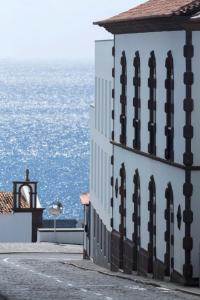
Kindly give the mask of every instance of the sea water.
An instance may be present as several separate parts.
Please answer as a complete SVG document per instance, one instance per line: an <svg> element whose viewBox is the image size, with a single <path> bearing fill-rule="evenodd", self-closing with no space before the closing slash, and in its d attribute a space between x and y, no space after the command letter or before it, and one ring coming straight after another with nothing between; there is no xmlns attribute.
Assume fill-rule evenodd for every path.
<svg viewBox="0 0 200 300"><path fill-rule="evenodd" d="M93 66L79 63L75 64L64 62L25 62L13 62L5 61L0 63L0 191L12 191L12 180L24 180L26 167L30 170L30 179L38 181L38 191L42 206L45 208L44 217L49 219L48 206L57 199L64 204L64 211L61 218L70 218L83 219L83 209L80 203L80 194L88 191L89 165L89 108L94 96L94 81Z"/></svg>

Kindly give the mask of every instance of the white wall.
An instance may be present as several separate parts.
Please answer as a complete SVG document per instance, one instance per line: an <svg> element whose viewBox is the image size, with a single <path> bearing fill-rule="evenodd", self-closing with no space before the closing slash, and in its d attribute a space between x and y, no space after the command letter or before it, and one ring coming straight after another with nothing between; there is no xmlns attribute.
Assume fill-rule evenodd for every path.
<svg viewBox="0 0 200 300"><path fill-rule="evenodd" d="M200 83L200 31L194 31L192 41L194 48L194 56L192 59L192 70L194 74L194 83L192 87L192 97L194 101L194 109L192 113L192 123L194 130L194 136L192 140L192 150L194 157L194 165L200 165ZM191 235L193 239L192 262L194 270L194 277L199 277L199 269L200 247L200 236L199 232L200 224L200 172L196 171L192 173L193 195L191 201L191 208L193 212L193 222L191 226L191 231L192 231Z"/></svg>
<svg viewBox="0 0 200 300"><path fill-rule="evenodd" d="M21 242L28 243L32 242L32 213L17 213L13 214L10 214L6 215L0 214L0 229L1 227L0 234L0 242Z"/></svg>
<svg viewBox="0 0 200 300"><path fill-rule="evenodd" d="M113 42L111 39L106 41L96 41L95 44L95 129L105 137L110 139L111 135L111 124L112 122L111 117L112 95L112 85L113 87L112 71L114 60L112 56L112 52Z"/></svg>
<svg viewBox="0 0 200 300"><path fill-rule="evenodd" d="M73 229L75 230L69 229L57 229L55 233L53 229L38 229L38 242L61 243L66 244L83 245L84 231L85 230L81 228L79 229Z"/></svg>
<svg viewBox="0 0 200 300"><path fill-rule="evenodd" d="M114 171L114 183L117 177L120 186L120 173L121 164L125 163L127 181L126 182L126 222L127 238L132 240L132 235L134 228L133 226L132 215L134 211L134 205L132 199L134 189L133 178L136 169L139 170L141 190L141 247L147 250L147 246L149 241L148 223L149 219L148 203L149 199L149 192L148 187L150 179L150 176L154 175L156 187L156 236L157 258L164 262L164 255L166 252L166 245L164 239L164 233L166 230L166 221L164 218L164 211L166 208L166 204L165 191L169 182L171 182L174 196L174 237L175 243L174 248L175 266L175 270L180 272L182 274L182 269L184 262L183 238L185 233L185 225L182 218L181 230L178 230L176 214L180 203L182 214L185 206L185 199L183 195L183 185L185 181L185 175L184 170L172 167L157 161L152 160L143 156L135 154L115 146L114 151L115 158ZM120 197L118 192L118 198L114 197L114 229L119 230L120 217L119 213Z"/></svg>
<svg viewBox="0 0 200 300"><path fill-rule="evenodd" d="M91 125L91 148L90 171L90 191L91 203L102 220L108 231L111 231L110 221L111 217L111 213L110 200L112 195L112 191L110 183L110 179L112 175L111 159L112 153L112 147L110 143L112 124L111 114L113 105L112 92L113 83L112 74L113 63L114 61L112 54L113 41L110 40L106 41L96 41L95 46L95 91L96 89L95 97L95 106L92 106L90 115Z"/></svg>
<svg viewBox="0 0 200 300"><path fill-rule="evenodd" d="M191 255L192 261L194 274L192 275L195 277L199 277L200 272L199 268L200 268L200 221L200 171L193 171L192 173L193 193L191 201L191 209L193 213L193 222L191 225L191 235L193 239L193 244L192 257Z"/></svg>
<svg viewBox="0 0 200 300"><path fill-rule="evenodd" d="M183 48L185 44L185 31L181 31L177 32L162 32L115 35L115 49L116 53L115 60L115 68L116 72L115 81L115 123L114 127L115 135L115 140L119 143L120 131L120 124L119 120L121 112L120 98L121 88L120 82L121 68L120 62L122 51L126 51L127 67L127 145L132 147L133 143L133 127L132 125L134 113L133 102L134 91L133 84L133 60L136 51L139 51L141 62L141 150L148 153L149 133L148 129L149 113L148 107L149 93L148 83L149 71L148 62L152 49L155 53L157 70L156 69L157 87L156 92L157 108L156 112L157 126L157 156L164 158L164 153L166 145L166 138L164 134L164 129L166 121L166 115L164 109L164 105L166 101L166 92L165 85L166 74L165 61L167 56L167 52L171 49L174 60L174 74L175 80L174 103L175 107L174 124L174 160L179 163L183 163L183 156L185 145L185 141L183 137L183 127L185 124L185 113L183 110L183 101L185 97L185 87L183 81L183 75L185 71L185 59L183 55Z"/></svg>
<svg viewBox="0 0 200 300"><path fill-rule="evenodd" d="M192 42L194 46L194 56L192 60L192 70L194 74L194 83L192 87L192 97L194 101L194 110L192 113L192 124L194 128L194 136L192 140L192 151L194 155L194 165L200 165L200 83L200 32L196 31L194 32L193 33L193 40Z"/></svg>

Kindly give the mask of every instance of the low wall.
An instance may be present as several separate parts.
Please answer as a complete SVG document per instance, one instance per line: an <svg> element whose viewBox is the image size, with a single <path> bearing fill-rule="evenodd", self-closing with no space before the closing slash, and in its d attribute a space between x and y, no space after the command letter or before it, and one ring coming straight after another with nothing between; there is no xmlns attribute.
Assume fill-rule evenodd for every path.
<svg viewBox="0 0 200 300"><path fill-rule="evenodd" d="M56 228L56 231L53 230L55 229L49 228L39 228L38 231L38 237L37 241L40 242L50 242L55 243L68 244L83 245L83 239L84 229L82 228Z"/></svg>
<svg viewBox="0 0 200 300"><path fill-rule="evenodd" d="M79 227L77 225L78 221L75 219L56 219L56 228L63 228L61 229L68 228L75 228ZM54 228L54 219L43 219L42 229L43 228Z"/></svg>
<svg viewBox="0 0 200 300"><path fill-rule="evenodd" d="M24 213L4 214L0 214L0 243L28 243L32 242L32 213L26 213L22 212Z"/></svg>

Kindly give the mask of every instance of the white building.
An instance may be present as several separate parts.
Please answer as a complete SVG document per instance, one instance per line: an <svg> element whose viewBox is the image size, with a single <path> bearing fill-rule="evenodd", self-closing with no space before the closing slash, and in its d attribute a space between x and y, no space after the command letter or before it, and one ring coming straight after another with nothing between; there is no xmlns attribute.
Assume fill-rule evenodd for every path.
<svg viewBox="0 0 200 300"><path fill-rule="evenodd" d="M92 134L91 143L90 193L91 197L90 255L97 263L110 266L112 270L122 269L129 274L135 269L141 274L150 273L155 279L170 275L171 280L177 281L190 285L197 284L199 276L200 222L200 125L199 121L200 107L200 1L178 0L169 1L151 0L139 6L117 16L95 23L103 27L114 35L114 41L96 41L96 87L95 106L92 110L91 121Z"/></svg>
<svg viewBox="0 0 200 300"><path fill-rule="evenodd" d="M37 231L38 227L42 227L42 220L43 210L44 210L41 206L39 199L37 195L37 181L30 181L29 176L29 172L27 169L25 181L17 181L13 182L13 192L0 192L0 226L3 230L0 230L0 243L5 242L37 242Z"/></svg>
<svg viewBox="0 0 200 300"><path fill-rule="evenodd" d="M90 249L87 254L93 258L95 262L108 267L108 263L110 262L110 250L111 234L112 228L110 222L112 215L112 209L110 205L110 200L112 196L112 188L110 184L110 179L112 175L111 156L112 158L113 147L110 142L111 138L112 124L112 112L113 102L112 95L113 83L112 72L113 62L112 51L113 43L112 39L107 41L97 41L95 45L95 54L96 58L95 65L95 87L96 91L95 96L95 106L91 106L90 118L91 122L91 151L90 174L90 199L91 203L90 210L91 221L90 232Z"/></svg>

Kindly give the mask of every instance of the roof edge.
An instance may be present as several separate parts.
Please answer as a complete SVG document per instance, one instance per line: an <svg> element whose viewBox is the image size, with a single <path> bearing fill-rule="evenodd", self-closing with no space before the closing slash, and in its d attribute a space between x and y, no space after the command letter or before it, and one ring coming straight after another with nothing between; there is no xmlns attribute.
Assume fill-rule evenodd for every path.
<svg viewBox="0 0 200 300"><path fill-rule="evenodd" d="M150 19L150 20L152 19L167 18L175 16L172 14L164 14L162 15L154 15L143 17L145 16L141 17L133 17L125 20L123 19L120 20L120 19L115 20L107 19L101 21L97 21L93 22L93 25L97 25L101 26L106 25L118 23L123 23L131 21L144 20Z"/></svg>
<svg viewBox="0 0 200 300"><path fill-rule="evenodd" d="M152 11L152 15L146 15L139 16L135 15L131 16L131 14L125 18L124 17L125 14L133 10L133 12L139 8L145 7L149 2L153 2L153 0L150 0L136 6L132 9L126 11L106 19L100 21L96 21L92 23L95 25L99 25L100 26L119 23L124 22L142 20L150 19L148 20L159 18L181 17L189 17L193 14L197 12L200 12L200 0L188 0L187 4L180 5L179 7L175 8L170 11L167 11L160 14L158 13L153 13Z"/></svg>
<svg viewBox="0 0 200 300"><path fill-rule="evenodd" d="M98 25L105 28L107 31L115 35L116 34L140 33L151 32L173 31L188 30L199 30L200 32L200 18L198 18L192 19L192 16L180 16L172 15L170 18L166 16L164 17L160 17L142 18L127 20L122 22L118 22L104 23L96 24Z"/></svg>

